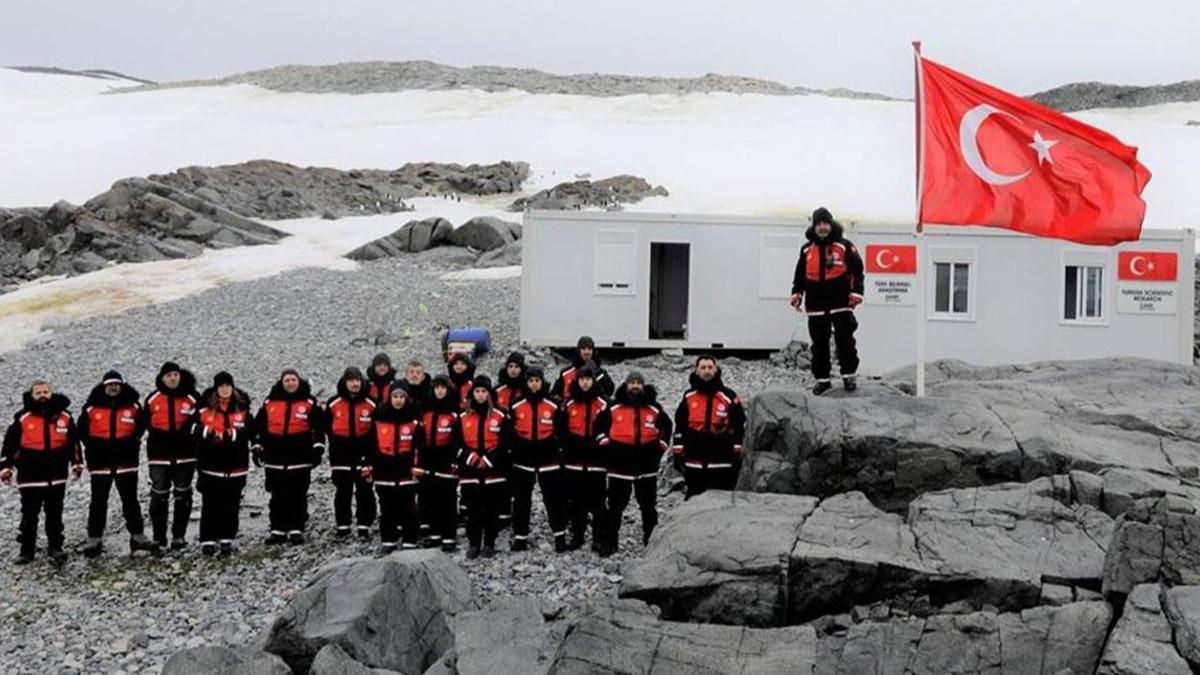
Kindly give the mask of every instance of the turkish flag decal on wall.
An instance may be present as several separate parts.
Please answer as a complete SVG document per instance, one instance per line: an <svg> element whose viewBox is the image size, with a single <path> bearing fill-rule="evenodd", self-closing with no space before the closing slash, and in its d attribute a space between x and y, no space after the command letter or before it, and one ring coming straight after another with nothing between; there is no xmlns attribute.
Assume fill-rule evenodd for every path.
<svg viewBox="0 0 1200 675"><path fill-rule="evenodd" d="M919 61L918 107L920 136L920 223L929 224L996 226L1037 236L1064 239L1086 244L1110 245L1139 238L1146 207L1141 195L1152 174L1137 159L1137 150L1106 132L1054 110L989 85L922 57Z"/></svg>
<svg viewBox="0 0 1200 675"><path fill-rule="evenodd" d="M1125 281L1141 281L1172 282L1177 280L1178 270L1178 258L1176 252L1164 251L1121 251L1118 255L1118 279Z"/></svg>
<svg viewBox="0 0 1200 675"><path fill-rule="evenodd" d="M917 262L916 245L866 245L866 272L880 274L915 274L917 270Z"/></svg>

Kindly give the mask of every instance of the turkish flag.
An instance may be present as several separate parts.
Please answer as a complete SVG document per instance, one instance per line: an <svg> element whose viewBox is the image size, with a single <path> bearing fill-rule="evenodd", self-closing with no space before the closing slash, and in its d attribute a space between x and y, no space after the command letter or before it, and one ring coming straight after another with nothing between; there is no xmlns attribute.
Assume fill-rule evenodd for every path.
<svg viewBox="0 0 1200 675"><path fill-rule="evenodd" d="M1125 145L1111 135L1044 106L996 88L924 58L919 58L918 98L920 222L924 224L983 225L1005 228L1041 237L1052 237L1088 244L1110 245L1139 238L1146 205L1140 196L1152 174L1136 160L1136 148Z"/></svg>
<svg viewBox="0 0 1200 675"><path fill-rule="evenodd" d="M1178 272L1178 257L1175 252L1167 251L1121 251L1118 255L1118 279L1126 281L1140 281L1173 282L1177 280Z"/></svg>
<svg viewBox="0 0 1200 675"><path fill-rule="evenodd" d="M916 247L912 245L866 245L866 272L881 274L915 274L917 265Z"/></svg>

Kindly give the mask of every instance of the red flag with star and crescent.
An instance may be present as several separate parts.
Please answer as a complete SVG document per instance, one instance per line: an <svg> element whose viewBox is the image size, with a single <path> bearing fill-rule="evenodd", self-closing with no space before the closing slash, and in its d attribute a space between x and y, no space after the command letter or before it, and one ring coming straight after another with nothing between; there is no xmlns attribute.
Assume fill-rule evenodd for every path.
<svg viewBox="0 0 1200 675"><path fill-rule="evenodd" d="M996 88L918 56L919 222L926 224L983 225L1010 229L1036 236L1058 238L1086 244L1108 245L1139 239L1146 204L1140 196L1152 175L1137 159L1137 150L1106 132L1031 101Z"/></svg>

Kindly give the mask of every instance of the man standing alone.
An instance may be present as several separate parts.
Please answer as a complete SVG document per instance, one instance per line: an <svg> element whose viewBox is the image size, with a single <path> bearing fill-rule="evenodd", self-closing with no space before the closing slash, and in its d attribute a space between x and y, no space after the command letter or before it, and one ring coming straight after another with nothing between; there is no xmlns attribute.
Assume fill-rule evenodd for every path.
<svg viewBox="0 0 1200 675"><path fill-rule="evenodd" d="M856 373L859 363L854 336L857 325L853 309L862 302L864 285L862 260L855 246L843 236L843 228L826 208L822 207L813 212L812 224L806 231L807 243L802 246L795 270L790 304L799 310L802 303L808 319L808 328L812 344L812 372L817 382L813 393L820 396L831 388L830 336L834 336L844 388L848 391L856 390Z"/></svg>

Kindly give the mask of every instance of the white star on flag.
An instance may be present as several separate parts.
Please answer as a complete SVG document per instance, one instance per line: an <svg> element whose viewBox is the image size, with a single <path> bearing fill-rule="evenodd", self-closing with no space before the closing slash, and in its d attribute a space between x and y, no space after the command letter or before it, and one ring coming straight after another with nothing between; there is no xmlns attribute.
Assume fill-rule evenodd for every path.
<svg viewBox="0 0 1200 675"><path fill-rule="evenodd" d="M1028 145L1036 150L1039 164L1040 167L1044 160L1053 163L1053 159L1050 153L1050 148L1058 142L1057 140L1048 140L1043 138L1038 131L1034 131L1034 141Z"/></svg>

